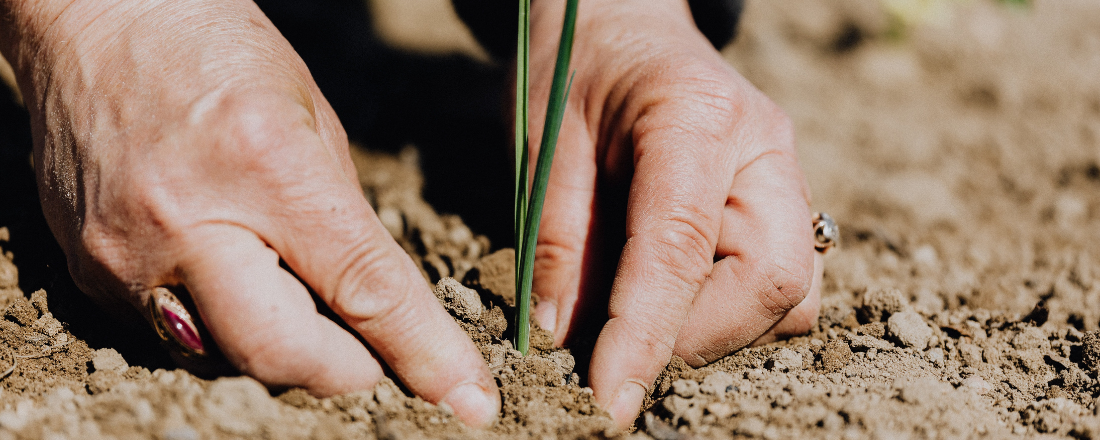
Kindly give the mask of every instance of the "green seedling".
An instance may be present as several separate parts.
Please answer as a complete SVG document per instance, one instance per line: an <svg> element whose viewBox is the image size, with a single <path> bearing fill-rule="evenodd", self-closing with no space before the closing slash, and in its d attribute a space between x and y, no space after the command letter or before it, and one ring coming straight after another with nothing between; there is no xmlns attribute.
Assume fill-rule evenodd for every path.
<svg viewBox="0 0 1100 440"><path fill-rule="evenodd" d="M575 28L578 0L568 0L559 45L534 178L529 192L528 110L529 96L530 0L519 0L520 9L517 42L517 55L515 119L516 177L515 196L516 284L516 327L514 345L525 356L529 348L530 330L530 310L534 255L543 205L553 157L572 81L568 76Z"/></svg>

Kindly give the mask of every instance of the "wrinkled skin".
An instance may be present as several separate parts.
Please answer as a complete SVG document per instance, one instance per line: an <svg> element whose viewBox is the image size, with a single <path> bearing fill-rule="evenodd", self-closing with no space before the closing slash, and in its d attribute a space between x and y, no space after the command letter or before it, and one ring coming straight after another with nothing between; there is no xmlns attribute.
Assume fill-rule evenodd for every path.
<svg viewBox="0 0 1100 440"><path fill-rule="evenodd" d="M389 364L409 388L429 400L446 402L468 423L484 426L497 418L500 395L476 348L437 302L414 265L384 229L360 191L342 127L298 56L252 2L219 0L180 2L78 0L58 10L49 27L36 30L37 47L7 49L16 62L34 128L36 166L46 218L66 253L74 278L85 292L104 303L125 302L144 312L150 286L183 285L189 290L203 322L228 360L242 371L272 386L301 386L323 396L372 387L384 375L379 361ZM318 313L305 286L279 265L280 258L372 346L373 354L352 335Z"/></svg>
<svg viewBox="0 0 1100 440"><path fill-rule="evenodd" d="M371 387L383 376L381 364L388 364L411 390L433 402L447 402L465 422L482 427L496 419L500 404L495 384L475 347L436 301L413 264L383 228L359 190L343 129L298 56L250 0L155 1L151 0L0 0L0 49L13 64L32 119L36 168L45 214L80 287L100 303L146 314L149 288L161 285L185 286L214 341L234 366L270 386L300 386L322 396ZM599 329L589 378L598 400L609 408L620 428L630 425L646 389L674 353L699 366L743 346L806 330L816 315L820 264L815 264L805 183L795 159L790 124L777 108L730 68L693 26L684 0L634 2L582 1L574 63L578 72L554 167L537 251L536 290L542 299L535 317L562 341L584 328ZM546 99L563 1L537 0L533 12L533 122ZM370 345L370 349L315 310L306 284ZM602 284L596 271L619 256L616 277ZM602 236L598 231L619 231L626 244Z"/></svg>
<svg viewBox="0 0 1100 440"><path fill-rule="evenodd" d="M542 326L553 330L558 343L599 330L588 378L598 401L610 410L620 428L632 423L647 390L674 353L696 367L715 360L741 347L807 331L815 321L819 308L820 256L814 252L808 189L796 157L791 126L787 116L727 64L697 29L683 0L635 2L588 0L580 2L573 66L576 75L550 179L537 248L534 289L541 297L534 316ZM534 2L532 41L532 139L539 139L565 1ZM614 271L614 280L604 280L600 274Z"/></svg>

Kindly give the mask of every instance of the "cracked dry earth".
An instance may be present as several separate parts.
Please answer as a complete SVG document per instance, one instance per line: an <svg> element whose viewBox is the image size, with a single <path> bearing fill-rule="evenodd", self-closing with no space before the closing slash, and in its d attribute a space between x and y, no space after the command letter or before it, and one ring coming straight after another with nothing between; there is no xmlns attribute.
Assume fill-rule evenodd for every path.
<svg viewBox="0 0 1100 440"><path fill-rule="evenodd" d="M521 359L506 340L512 281L511 250L496 250L455 216L439 215L419 196L424 182L413 149L396 156L355 150L364 189L386 227L422 267L441 301L481 348L503 391L504 407L500 423L490 431L469 431L444 409L410 396L391 381L357 394L318 400L296 389L275 396L249 378L198 379L185 371L133 365L114 347L86 342L79 330L49 312L59 306L49 291L23 292L18 275L19 254L0 256L0 373L0 438L565 438L620 437L667 439L708 438L1100 438L1100 254L1100 27L1100 4L1086 1L1035 1L1024 9L987 1L941 2L942 9L919 20L905 21L877 1L799 0L768 2L749 0L739 40L724 52L729 61L788 112L795 124L802 161L815 194L815 208L831 213L843 227L842 247L827 255L821 319L809 335L740 351L698 370L675 358L653 387L652 402L630 433L608 432L609 420L593 402L569 351L549 346L547 334L536 332L533 354ZM19 239L0 228L0 248Z"/></svg>

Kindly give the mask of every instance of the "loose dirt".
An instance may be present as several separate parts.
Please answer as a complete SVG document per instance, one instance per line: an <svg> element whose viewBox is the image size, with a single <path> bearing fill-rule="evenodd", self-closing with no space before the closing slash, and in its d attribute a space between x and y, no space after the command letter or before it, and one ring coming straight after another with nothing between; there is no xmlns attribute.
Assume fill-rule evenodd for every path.
<svg viewBox="0 0 1100 440"><path fill-rule="evenodd" d="M537 330L532 354L521 358L507 340L513 295L512 250L496 248L454 215L440 215L420 197L425 183L454 176L421 176L415 149L393 155L354 150L365 192L385 226L419 265L442 302L477 344L501 387L504 404L500 423L488 431L467 430L444 408L428 404L389 380L370 391L320 400L296 389L274 395L249 377L203 379L167 366L151 340L111 337L79 316L107 317L80 309L59 264L28 243L48 243L31 198L14 195L27 187L25 170L4 177L7 228L0 234L0 344L0 438L573 438L577 437L688 438L1100 438L1100 255L1100 27L1100 4L1084 1L1036 1L1024 8L989 2L937 2L927 15L891 12L877 1L749 1L739 40L724 52L731 63L784 108L794 121L802 161L814 192L814 207L832 214L842 226L842 246L827 255L821 318L809 335L740 351L698 370L675 358L653 387L650 403L631 433L609 432L610 421L585 386L571 352L551 346L548 334Z"/></svg>

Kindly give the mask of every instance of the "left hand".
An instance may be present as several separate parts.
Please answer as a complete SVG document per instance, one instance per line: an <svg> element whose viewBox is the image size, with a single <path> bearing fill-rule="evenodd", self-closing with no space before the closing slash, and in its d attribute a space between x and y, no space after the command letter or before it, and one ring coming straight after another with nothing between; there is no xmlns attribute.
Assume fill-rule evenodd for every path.
<svg viewBox="0 0 1100 440"><path fill-rule="evenodd" d="M552 330L557 344L581 335L591 325L601 328L592 356L589 380L598 402L610 411L620 429L631 425L649 388L674 353L698 367L748 345L808 331L819 311L820 257L815 252L807 185L797 160L790 121L774 104L731 67L696 28L685 0L650 0L646 1L584 0L580 6L572 66L576 74L551 173L537 247L534 289L540 299L534 314L543 327ZM532 150L538 147L564 9L564 0L537 0L532 8ZM613 281L606 276L615 260L618 267Z"/></svg>

